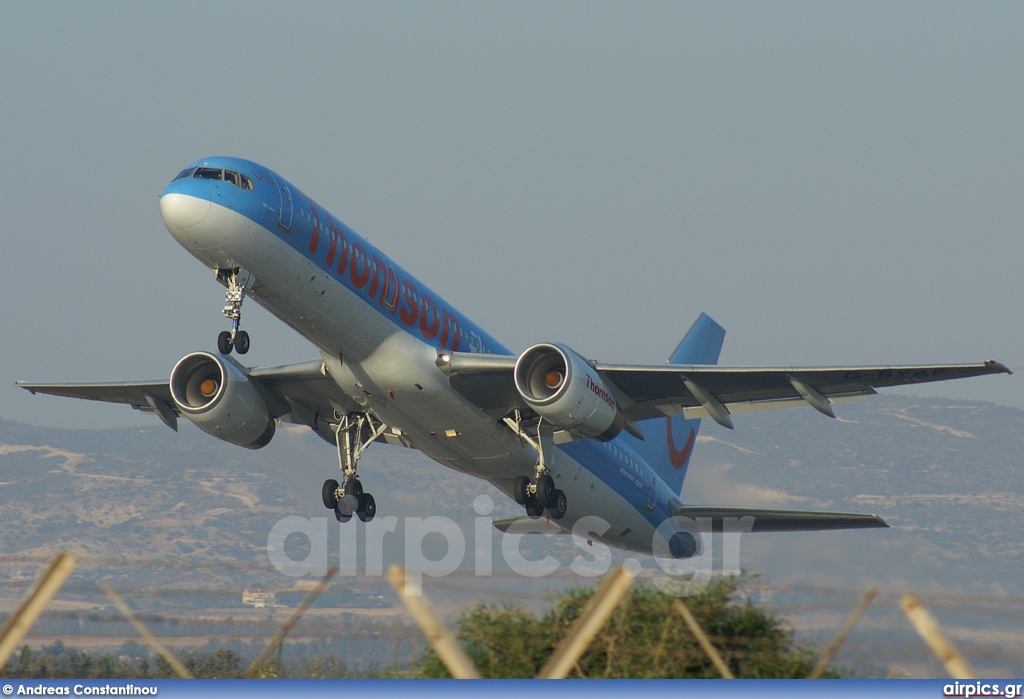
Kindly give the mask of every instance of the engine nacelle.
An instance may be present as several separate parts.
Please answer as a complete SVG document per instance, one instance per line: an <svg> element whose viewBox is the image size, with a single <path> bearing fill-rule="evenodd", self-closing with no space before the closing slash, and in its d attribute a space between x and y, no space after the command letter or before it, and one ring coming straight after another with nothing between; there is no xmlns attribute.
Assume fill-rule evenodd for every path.
<svg viewBox="0 0 1024 699"><path fill-rule="evenodd" d="M223 357L204 352L197 352L184 356L175 366L170 375L170 393L181 413L202 430L222 440L251 449L261 448L270 442L275 433L276 423L259 391L242 366L229 357Z"/></svg>
<svg viewBox="0 0 1024 699"><path fill-rule="evenodd" d="M608 441L616 437L623 429L624 419L616 401L596 370L581 356L566 346L554 344L538 344L524 351L517 361L514 370L515 385L525 402L537 413L559 427L602 441Z"/></svg>

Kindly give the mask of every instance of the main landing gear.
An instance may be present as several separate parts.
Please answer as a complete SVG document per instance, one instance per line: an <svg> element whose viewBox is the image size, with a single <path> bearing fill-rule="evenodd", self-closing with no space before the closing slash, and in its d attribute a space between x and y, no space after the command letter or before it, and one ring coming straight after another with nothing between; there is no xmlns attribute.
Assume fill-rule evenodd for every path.
<svg viewBox="0 0 1024 699"><path fill-rule="evenodd" d="M561 490L556 488L553 479L549 473L544 473L533 483L527 476L520 476L516 479L513 490L516 501L525 507L527 515L532 518L539 518L546 508L551 519L560 520L565 516L567 509L567 499L565 493Z"/></svg>
<svg viewBox="0 0 1024 699"><path fill-rule="evenodd" d="M342 471L342 483L330 478L323 484L322 493L323 504L326 508L334 510L336 518L341 523L350 521L354 513L362 522L369 522L374 518L376 511L375 501L372 495L363 491L362 483L358 480L357 464L362 452L385 431L386 425L368 414L362 413L350 413L342 418L334 428L336 436L339 464Z"/></svg>
<svg viewBox="0 0 1024 699"><path fill-rule="evenodd" d="M533 481L522 475L515 480L513 488L513 495L516 501L525 507L527 515L532 518L539 518L547 508L550 519L561 520L567 512L567 499L565 493L557 488L547 464L553 464L553 428L540 419L530 435L530 429L524 425L517 410L514 419L506 418L505 422L521 437L537 450L538 458Z"/></svg>
<svg viewBox="0 0 1024 699"><path fill-rule="evenodd" d="M232 330L219 333L217 344L219 352L224 355L230 354L233 348L240 355L246 354L250 347L250 339L247 332L239 330L242 304L244 299L246 285L249 280L249 274L237 268L228 270L220 269L216 270L216 277L227 286L225 297L227 302L222 311L225 316L232 321Z"/></svg>

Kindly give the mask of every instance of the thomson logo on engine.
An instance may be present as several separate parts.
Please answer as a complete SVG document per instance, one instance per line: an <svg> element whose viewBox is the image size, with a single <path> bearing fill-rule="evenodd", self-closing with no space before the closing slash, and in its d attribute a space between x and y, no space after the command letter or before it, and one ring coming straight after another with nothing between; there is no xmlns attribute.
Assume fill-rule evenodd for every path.
<svg viewBox="0 0 1024 699"><path fill-rule="evenodd" d="M614 400L601 385L595 382L588 372L586 375L586 384L588 388L611 408L614 410L616 408L616 404Z"/></svg>

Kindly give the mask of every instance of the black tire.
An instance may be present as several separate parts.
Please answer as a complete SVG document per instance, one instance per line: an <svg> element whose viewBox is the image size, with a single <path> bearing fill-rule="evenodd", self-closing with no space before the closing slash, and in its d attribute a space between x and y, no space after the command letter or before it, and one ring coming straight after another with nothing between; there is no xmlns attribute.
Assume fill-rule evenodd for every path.
<svg viewBox="0 0 1024 699"><path fill-rule="evenodd" d="M567 511L567 499L563 491L559 489L556 489L553 496L553 503L549 507L549 513L552 519L559 520L563 518Z"/></svg>
<svg viewBox="0 0 1024 699"><path fill-rule="evenodd" d="M526 512L527 516L533 519L536 519L542 516L543 512L543 507L534 500L532 498L526 505Z"/></svg>
<svg viewBox="0 0 1024 699"><path fill-rule="evenodd" d="M521 505L525 505L529 497L527 490L530 482L526 476L520 476L515 479L513 490L513 496L517 503Z"/></svg>
<svg viewBox="0 0 1024 699"><path fill-rule="evenodd" d="M357 510L357 514L360 520L364 522L369 522L374 518L376 511L375 501L372 495L368 493L364 493L359 498L359 507Z"/></svg>
<svg viewBox="0 0 1024 699"><path fill-rule="evenodd" d="M250 348L250 339L248 333L245 331L239 331L236 335L234 342L236 352L240 355L246 354Z"/></svg>
<svg viewBox="0 0 1024 699"><path fill-rule="evenodd" d="M350 495L346 495L343 497L339 498L335 507L335 511L336 519L340 522L348 522L354 514L359 504L357 500Z"/></svg>
<svg viewBox="0 0 1024 699"><path fill-rule="evenodd" d="M327 479L323 485L322 492L323 504L328 509L335 509L337 505L337 501L336 492L339 487L339 482L333 479Z"/></svg>
<svg viewBox="0 0 1024 699"><path fill-rule="evenodd" d="M223 331L218 336L217 343L218 351L223 355L230 355L232 348L231 332L227 331Z"/></svg>
<svg viewBox="0 0 1024 699"><path fill-rule="evenodd" d="M537 491L536 496L538 501L541 505L549 508L553 506L556 489L553 477L546 473L537 480Z"/></svg>
<svg viewBox="0 0 1024 699"><path fill-rule="evenodd" d="M346 486L346 495L350 494L354 496L358 499L362 496L364 491L361 482L357 479L351 479Z"/></svg>

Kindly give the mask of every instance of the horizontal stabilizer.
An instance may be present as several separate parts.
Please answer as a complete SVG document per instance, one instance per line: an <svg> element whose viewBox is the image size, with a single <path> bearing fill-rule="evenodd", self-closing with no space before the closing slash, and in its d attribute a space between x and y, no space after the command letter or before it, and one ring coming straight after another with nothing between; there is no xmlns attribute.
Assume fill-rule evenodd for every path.
<svg viewBox="0 0 1024 699"><path fill-rule="evenodd" d="M531 518L527 516L517 517L497 520L493 521L493 526L502 532L515 534L522 533L565 534L569 533L551 522L546 518Z"/></svg>
<svg viewBox="0 0 1024 699"><path fill-rule="evenodd" d="M834 530L839 529L884 528L889 526L878 515L840 512L792 510L738 507L692 506L680 506L672 505L671 509L673 516L687 517L691 519L706 518L713 520L713 527L716 532L722 529L724 518L754 518L753 527L748 530L740 523L736 524L742 531L761 532Z"/></svg>

